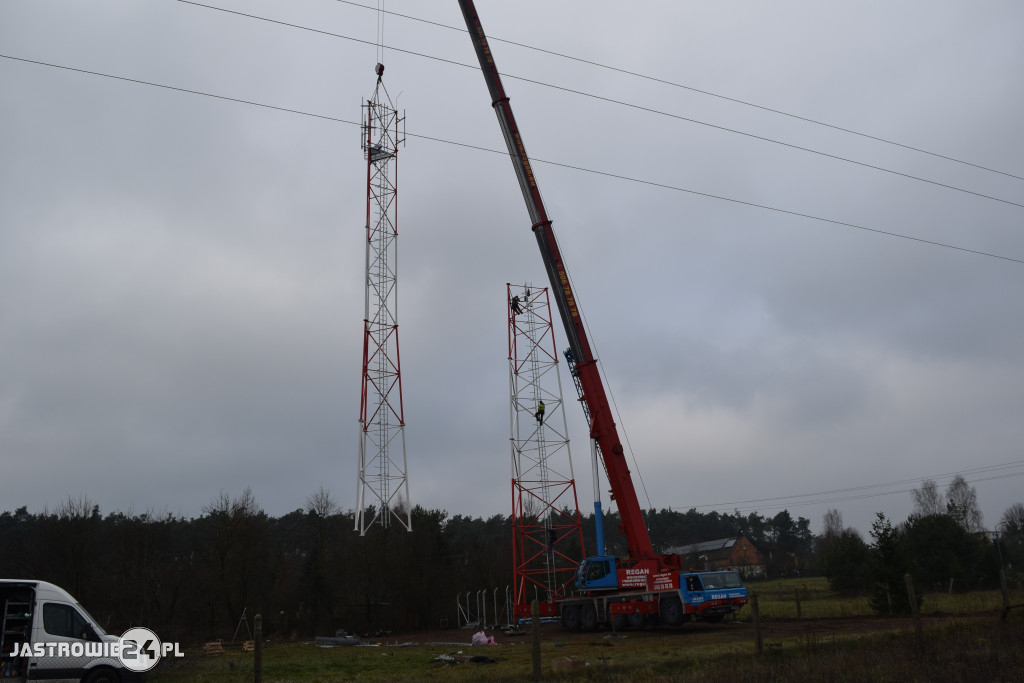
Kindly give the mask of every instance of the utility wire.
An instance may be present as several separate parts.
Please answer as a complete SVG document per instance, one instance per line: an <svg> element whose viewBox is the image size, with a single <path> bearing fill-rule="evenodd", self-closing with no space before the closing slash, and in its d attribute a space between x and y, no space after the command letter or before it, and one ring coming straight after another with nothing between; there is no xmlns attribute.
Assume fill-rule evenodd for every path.
<svg viewBox="0 0 1024 683"><path fill-rule="evenodd" d="M888 231L790 210L671 185L539 158L531 157L531 162L540 163L628 182L704 197L845 227L915 242L1015 263L1024 264L1024 260ZM356 126L361 123L336 117L314 113L201 91L62 65L8 55L0 53L0 58L144 85L243 104ZM506 156L508 150L498 150L477 145L407 132L406 137L429 141Z"/></svg>
<svg viewBox="0 0 1024 683"><path fill-rule="evenodd" d="M536 85L661 116L699 125L800 151L875 170L990 200L1024 208L1024 204L898 171L755 134L628 102L510 74L502 73L503 77ZM189 0L176 0L181 3L298 29L347 40L363 43L370 42L361 39L300 25L209 5ZM387 45L387 49L474 70L480 70L478 66Z"/></svg>
<svg viewBox="0 0 1024 683"><path fill-rule="evenodd" d="M607 70L723 100L861 137L960 164L1023 181L1024 177L967 161L829 123L736 98L599 62L542 48L519 42L488 35L488 41L499 42ZM386 12L394 16L462 33L467 33L467 29L396 12ZM341 3L372 10L372 7L348 0L335 0Z"/></svg>
<svg viewBox="0 0 1024 683"><path fill-rule="evenodd" d="M357 122L335 117L307 112L258 102L195 90L111 74L23 58L4 54L0 54L1 58L80 73L118 80L143 85L239 103L274 110L352 125L362 125Z"/></svg>
<svg viewBox="0 0 1024 683"><path fill-rule="evenodd" d="M768 505L768 509L780 508L784 509L802 507L813 505L823 505L856 500L900 494L912 493L915 489L899 489L891 491L846 496L816 500L793 502L784 504L780 503ZM1005 474L966 480L967 483L974 483L1006 478L1024 476L1024 472ZM759 512L759 507L734 508L740 512Z"/></svg>
<svg viewBox="0 0 1024 683"><path fill-rule="evenodd" d="M792 501L791 505L816 504L825 503L831 500L848 500L873 497L913 491L915 489L908 489L871 493L856 493L873 489L902 485L929 480L942 479L959 475L983 474L1014 469L1024 466L1024 459L1005 463L940 474L881 483L864 485L809 493L710 504L689 506L685 509L723 508L731 506L748 505L754 503L770 503L783 504L778 501ZM1010 472L993 476L974 479L967 482L986 481L1003 477L1023 476L1024 472ZM802 502L797 499L811 497L830 496L834 494L856 494L837 498Z"/></svg>
<svg viewBox="0 0 1024 683"><path fill-rule="evenodd" d="M1024 460L1001 464L923 477L919 477L883 483L858 486L818 492L768 498L753 499L708 505L692 506L693 507L719 507L727 505L735 505L769 501L786 500L805 497L828 495L836 493L844 493L905 484L921 481L939 479L967 474L976 474L1008 469L1012 469L1024 466Z"/></svg>

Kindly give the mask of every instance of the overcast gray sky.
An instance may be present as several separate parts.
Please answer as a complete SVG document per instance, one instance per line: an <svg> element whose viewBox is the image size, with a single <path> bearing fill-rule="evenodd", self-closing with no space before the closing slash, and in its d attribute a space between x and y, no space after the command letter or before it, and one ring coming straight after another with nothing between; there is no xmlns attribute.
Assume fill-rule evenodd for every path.
<svg viewBox="0 0 1024 683"><path fill-rule="evenodd" d="M659 508L775 513L784 507L819 524L829 506L865 533L876 510L902 521L912 508L909 490L930 476L943 487L957 471L975 484L988 529L1023 494L1024 262L1024 115L1024 5L1016 1L648 2L480 0L478 8L518 121L637 464L641 502ZM222 490L235 496L248 486L270 515L297 509L322 484L345 509L354 506L363 308L365 169L357 124L361 106L375 86L377 12L335 0L208 0L210 4L320 31L311 31L170 0L0 0L0 294L0 510L39 510L85 494L105 511L154 511L194 516ZM406 115L409 139L399 156L399 310L412 502L474 517L510 512L505 282L545 282L527 214L508 157L448 143L505 148L466 32L387 14L383 20L385 84ZM387 0L385 10L461 28L457 1ZM582 415L571 424L581 505L587 512L591 489ZM20 61L32 60L330 117L303 115ZM650 76L644 79L499 42L499 37ZM765 110L774 109L930 152L924 153ZM828 222L688 193L684 189L835 221ZM542 162L548 161L646 181L640 184Z"/></svg>

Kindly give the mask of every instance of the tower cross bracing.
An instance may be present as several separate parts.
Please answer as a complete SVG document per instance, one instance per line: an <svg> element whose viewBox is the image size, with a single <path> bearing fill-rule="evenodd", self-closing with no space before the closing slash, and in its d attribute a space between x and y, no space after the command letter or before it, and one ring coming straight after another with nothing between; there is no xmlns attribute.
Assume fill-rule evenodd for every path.
<svg viewBox="0 0 1024 683"><path fill-rule="evenodd" d="M578 563L583 555L583 542L561 386L548 289L507 284L508 318L511 462L513 507L513 610L516 616L529 616L531 600L538 598L542 615L549 616L556 612L555 600L566 595Z"/></svg>
<svg viewBox="0 0 1024 683"><path fill-rule="evenodd" d="M383 65L377 64L377 84L372 98L363 105L362 146L367 167L365 306L360 413L359 464L355 527L362 535L374 523L388 528L394 521L411 531L411 508L409 496L402 382L398 335L397 198L397 149L404 141L404 116L398 115L382 82Z"/></svg>

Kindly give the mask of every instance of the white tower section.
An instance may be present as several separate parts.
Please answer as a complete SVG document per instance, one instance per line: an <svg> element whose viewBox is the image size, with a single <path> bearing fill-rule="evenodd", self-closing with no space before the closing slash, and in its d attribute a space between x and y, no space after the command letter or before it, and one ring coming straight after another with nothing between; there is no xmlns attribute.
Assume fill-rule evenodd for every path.
<svg viewBox="0 0 1024 683"><path fill-rule="evenodd" d="M366 261L365 306L357 499L355 526L362 536L375 522L386 528L394 521L411 531L411 508L408 485L404 411L398 337L397 276L397 158L398 146L404 142L404 116L398 115L382 82L383 64L376 66L377 82L373 97L363 105L362 146L367 164Z"/></svg>

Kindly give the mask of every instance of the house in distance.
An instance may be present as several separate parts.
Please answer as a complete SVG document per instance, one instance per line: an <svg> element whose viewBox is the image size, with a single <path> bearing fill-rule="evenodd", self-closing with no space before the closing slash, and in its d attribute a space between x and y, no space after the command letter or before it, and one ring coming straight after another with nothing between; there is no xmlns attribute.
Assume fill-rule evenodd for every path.
<svg viewBox="0 0 1024 683"><path fill-rule="evenodd" d="M762 556L755 546L744 536L740 536L709 541L682 546L666 548L666 552L682 555L684 559L684 567L695 570L704 571L731 569L736 571L745 579L764 578L766 574Z"/></svg>

